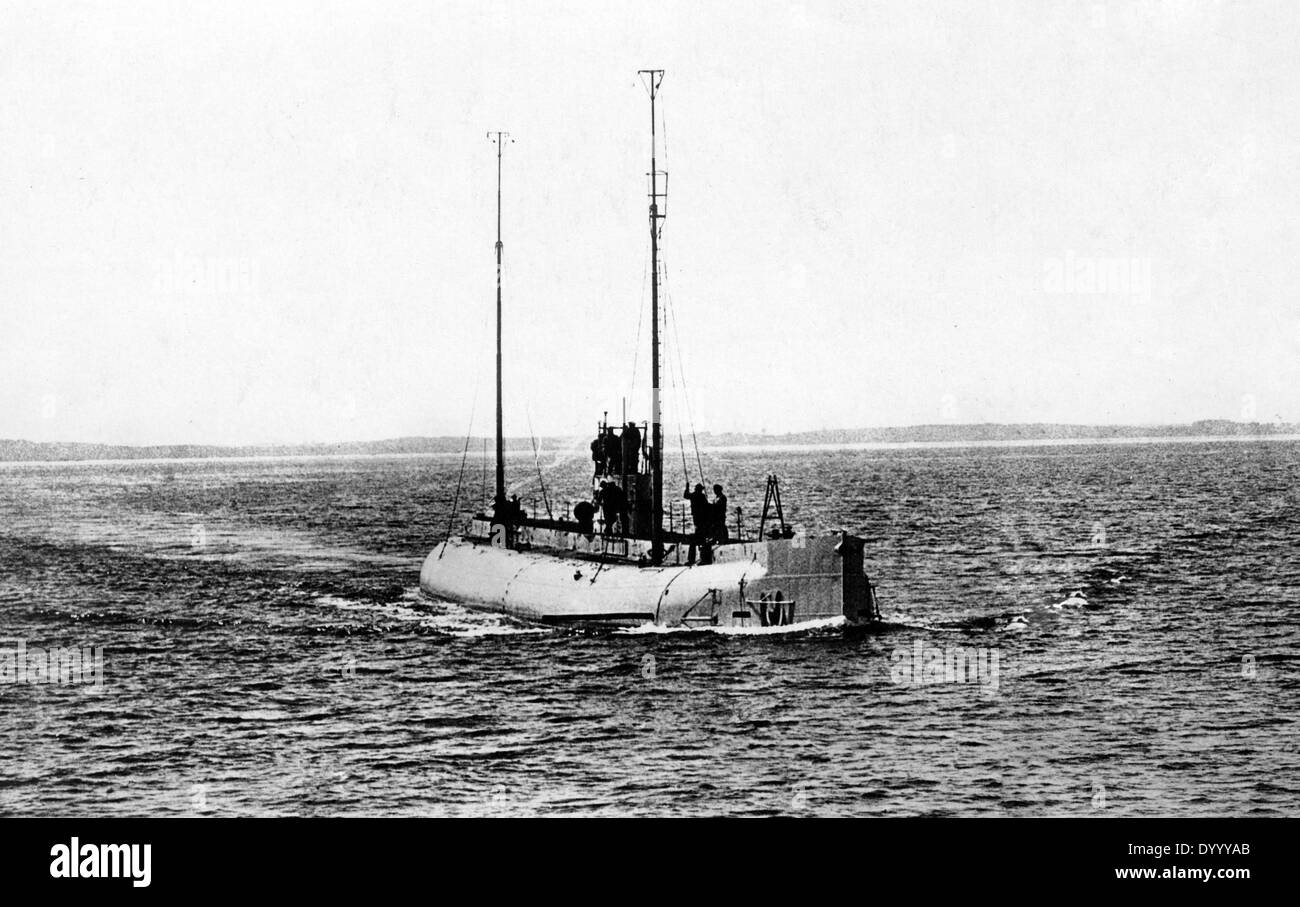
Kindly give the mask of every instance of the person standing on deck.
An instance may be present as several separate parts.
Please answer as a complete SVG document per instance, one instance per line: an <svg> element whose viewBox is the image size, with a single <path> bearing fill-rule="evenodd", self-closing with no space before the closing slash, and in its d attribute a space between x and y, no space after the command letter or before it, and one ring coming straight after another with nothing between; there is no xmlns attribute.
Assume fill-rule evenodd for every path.
<svg viewBox="0 0 1300 907"><path fill-rule="evenodd" d="M688 482L684 492L683 499L689 501L694 529L691 540L688 556L688 564L693 564L695 560L695 554L697 546L703 551L710 534L710 524L712 519L711 506L702 484L695 484L693 492Z"/></svg>
<svg viewBox="0 0 1300 907"><path fill-rule="evenodd" d="M637 473L639 462L641 443L641 435L635 423L629 421L623 429L621 440L621 448L623 472L629 475Z"/></svg>
<svg viewBox="0 0 1300 907"><path fill-rule="evenodd" d="M711 537L719 543L726 543L729 539L729 534L727 526L727 519L728 513L727 508L728 500L721 485L716 483L713 487L715 499L711 504L712 514L712 526Z"/></svg>
<svg viewBox="0 0 1300 907"><path fill-rule="evenodd" d="M612 427L606 425L603 436L603 443L606 471L608 475L620 475L622 471L621 463L622 459L619 440Z"/></svg>

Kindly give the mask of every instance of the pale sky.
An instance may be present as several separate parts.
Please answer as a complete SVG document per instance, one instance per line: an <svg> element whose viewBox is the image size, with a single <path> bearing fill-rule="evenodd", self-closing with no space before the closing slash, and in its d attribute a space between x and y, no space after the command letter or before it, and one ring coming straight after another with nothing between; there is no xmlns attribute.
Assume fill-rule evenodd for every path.
<svg viewBox="0 0 1300 907"><path fill-rule="evenodd" d="M491 431L496 159L487 130L511 131L504 164L507 434L582 435L604 411L648 417L648 99L635 71L663 68L661 168L670 172L663 260L677 328L665 358L682 362L697 429L790 431L939 422L1169 423L1214 418L1300 421L1300 282L1296 218L1300 188L1300 7L1290 2L1055 3L476 3L5 3L0 9L0 437L121 443L260 443L450 435ZM666 390L665 419L684 419L682 394Z"/></svg>

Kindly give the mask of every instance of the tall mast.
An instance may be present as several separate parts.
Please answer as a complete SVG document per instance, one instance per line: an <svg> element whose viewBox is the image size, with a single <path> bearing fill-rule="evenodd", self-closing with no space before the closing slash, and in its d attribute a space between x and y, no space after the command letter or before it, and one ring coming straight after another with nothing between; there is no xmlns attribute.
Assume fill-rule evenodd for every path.
<svg viewBox="0 0 1300 907"><path fill-rule="evenodd" d="M662 564L664 551L662 535L663 484L662 463L662 434L660 404L660 357L658 292L659 288L658 245L660 222L666 215L659 213L658 201L660 197L657 180L655 99L664 74L664 70L643 70L638 73L643 77L650 96L651 130L651 172L649 217L652 255L652 328L651 332L652 390L652 485L651 562L655 565Z"/></svg>
<svg viewBox="0 0 1300 907"><path fill-rule="evenodd" d="M487 136L497 144L498 171L497 190L497 237L495 245L496 259L496 393L495 438L496 459L495 466L495 501L499 506L504 504L505 498L502 383L502 271L503 243L501 237L501 198L502 153L504 141L509 138L509 133L498 131Z"/></svg>

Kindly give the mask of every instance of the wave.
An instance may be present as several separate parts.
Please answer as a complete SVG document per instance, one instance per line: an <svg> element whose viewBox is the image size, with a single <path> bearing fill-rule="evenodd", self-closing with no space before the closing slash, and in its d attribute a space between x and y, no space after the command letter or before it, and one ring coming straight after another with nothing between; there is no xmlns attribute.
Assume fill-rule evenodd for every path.
<svg viewBox="0 0 1300 907"><path fill-rule="evenodd" d="M403 604L353 600L330 594L318 596L315 600L316 604L350 612L366 612L418 625L440 635L457 638L472 638L525 635L551 635L557 632L553 629L530 626L500 615L469 609L455 603L436 601L425 596L417 588L405 590L402 596Z"/></svg>

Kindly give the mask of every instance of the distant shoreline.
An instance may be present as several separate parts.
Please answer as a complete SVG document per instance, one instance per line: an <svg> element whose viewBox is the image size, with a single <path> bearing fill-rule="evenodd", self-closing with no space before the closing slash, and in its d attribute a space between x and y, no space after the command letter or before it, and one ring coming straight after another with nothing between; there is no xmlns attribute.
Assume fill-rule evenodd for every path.
<svg viewBox="0 0 1300 907"><path fill-rule="evenodd" d="M1020 424L938 425L794 433L785 435L725 433L699 435L700 450L720 453L761 450L862 450L1039 447L1109 444L1300 441L1300 423L1241 423L1222 420L1170 426L1097 426ZM0 464L165 462L172 461L230 461L370 458L461 457L466 449L465 438L414 438L323 444L235 446L183 445L125 446L66 442L37 442L0 440ZM543 438L538 443L548 459L560 451L572 451L576 457L587 455L583 438ZM533 454L532 439L507 438L507 450L518 455ZM481 449L482 439L470 439L470 455Z"/></svg>

